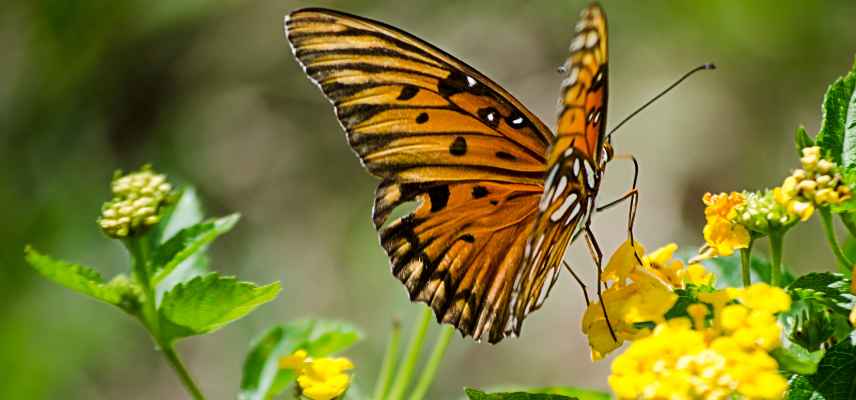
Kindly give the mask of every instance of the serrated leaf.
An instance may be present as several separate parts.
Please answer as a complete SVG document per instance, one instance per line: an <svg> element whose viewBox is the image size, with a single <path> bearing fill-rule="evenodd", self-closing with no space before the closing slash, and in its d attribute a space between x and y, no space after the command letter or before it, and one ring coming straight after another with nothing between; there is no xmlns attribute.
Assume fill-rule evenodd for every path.
<svg viewBox="0 0 856 400"><path fill-rule="evenodd" d="M253 344L244 363L240 398L244 400L263 400L279 394L297 378L291 370L280 370L277 365L281 357L291 354L298 349L304 349L311 357L322 357L344 351L363 336L356 328L346 323L332 321L300 320L272 328Z"/></svg>
<svg viewBox="0 0 856 400"><path fill-rule="evenodd" d="M856 165L856 85L855 83L847 107L847 111L844 129L843 149L842 158L842 162L845 167L850 167ZM856 75L856 64L854 64L854 68L850 75Z"/></svg>
<svg viewBox="0 0 856 400"><path fill-rule="evenodd" d="M856 331L837 344L828 349L820 362L816 374L809 376L801 376L791 380L791 389L788 395L788 399L802 399L847 400L856 398Z"/></svg>
<svg viewBox="0 0 856 400"><path fill-rule="evenodd" d="M162 319L183 329L169 331L166 336L172 339L211 332L249 313L259 306L274 299L281 289L278 281L261 287L253 283L239 281L233 277L223 277L213 272L178 285L164 295L159 308Z"/></svg>
<svg viewBox="0 0 856 400"><path fill-rule="evenodd" d="M797 374L808 375L812 375L817 371L818 365L824 355L824 350L810 351L796 343L788 343L774 350L770 353L777 361L781 369Z"/></svg>
<svg viewBox="0 0 856 400"><path fill-rule="evenodd" d="M86 295L106 303L118 306L129 312L134 313L138 308L140 300L135 293L131 283L126 279L115 279L110 282L105 282L101 275L90 267L54 259L46 255L41 254L28 245L25 249L25 259L29 265L44 277L67 288Z"/></svg>
<svg viewBox="0 0 856 400"><path fill-rule="evenodd" d="M829 156L837 163L848 166L853 164L842 164L845 138L845 129L850 103L856 84L856 68L845 76L838 79L829 86L824 97L822 109L823 114L821 128L816 137L816 142L821 148L824 156Z"/></svg>
<svg viewBox="0 0 856 400"><path fill-rule="evenodd" d="M824 396L817 392L809 381L808 377L799 375L793 375L788 382L788 390L785 397L786 400L826 400Z"/></svg>
<svg viewBox="0 0 856 400"><path fill-rule="evenodd" d="M231 230L240 218L239 214L233 214L225 217L211 220L182 229L165 242L156 248L152 257L152 263L155 269L155 274L152 280L155 286L168 276L183 262L193 255L202 250L211 242L219 236Z"/></svg>
<svg viewBox="0 0 856 400"><path fill-rule="evenodd" d="M470 400L571 400L577 398L558 394L533 393L521 392L486 393L475 389L467 388L464 391Z"/></svg>
<svg viewBox="0 0 856 400"><path fill-rule="evenodd" d="M156 243L160 243L169 239L181 230L201 222L204 217L203 207L194 187L186 187L182 189L176 202L165 209L161 221L158 225L156 231Z"/></svg>
<svg viewBox="0 0 856 400"><path fill-rule="evenodd" d="M795 145L798 157L802 157L802 149L807 147L811 147L815 144L813 139L808 135L804 127L800 126L796 131L795 138Z"/></svg>

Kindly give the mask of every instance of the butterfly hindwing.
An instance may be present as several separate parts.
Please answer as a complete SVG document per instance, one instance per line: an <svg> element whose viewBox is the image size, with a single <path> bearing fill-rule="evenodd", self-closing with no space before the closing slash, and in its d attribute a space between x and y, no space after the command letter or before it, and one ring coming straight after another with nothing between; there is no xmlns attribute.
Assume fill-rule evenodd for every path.
<svg viewBox="0 0 856 400"><path fill-rule="evenodd" d="M430 304L439 320L455 325L463 334L478 338L486 333L490 342L498 342L506 335L515 301L527 301L531 293L517 294L512 291L522 272L524 246L535 225L552 136L544 124L502 88L462 62L436 48L400 30L378 22L330 10L308 9L295 11L286 18L286 35L300 64L331 101L353 148L369 172L383 179L376 192L374 222L391 261L393 273L406 286L412 299ZM415 202L415 209L406 216L388 222L393 209Z"/></svg>

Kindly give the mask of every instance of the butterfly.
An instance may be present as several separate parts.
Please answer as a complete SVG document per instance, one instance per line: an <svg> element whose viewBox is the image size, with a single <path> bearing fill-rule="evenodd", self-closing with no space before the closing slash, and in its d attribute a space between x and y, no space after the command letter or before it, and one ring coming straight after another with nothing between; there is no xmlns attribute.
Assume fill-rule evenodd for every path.
<svg viewBox="0 0 856 400"><path fill-rule="evenodd" d="M439 322L454 325L462 335L497 343L507 336L519 335L524 318L542 305L558 277L566 248L578 235L585 235L590 248L593 244L599 269L600 253L589 227L605 165L612 157L612 148L605 132L607 104L607 38L605 13L596 3L583 10L563 69L567 75L561 85L560 110L555 134L506 90L470 66L434 46L399 29L377 21L328 9L310 8L294 11L285 17L285 33L296 59L333 105L352 149L369 173L381 179L374 198L373 221L391 263L392 273L405 285L412 301L422 301L432 308ZM411 205L413 211L389 221L393 210Z"/></svg>

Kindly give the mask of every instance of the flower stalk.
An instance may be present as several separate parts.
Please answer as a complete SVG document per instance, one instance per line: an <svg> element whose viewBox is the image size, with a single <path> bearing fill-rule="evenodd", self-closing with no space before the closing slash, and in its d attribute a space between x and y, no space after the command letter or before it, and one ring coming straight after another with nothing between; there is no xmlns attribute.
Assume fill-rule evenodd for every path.
<svg viewBox="0 0 856 400"><path fill-rule="evenodd" d="M387 399L394 400L402 400L409 384L420 355L425 337L432 315L432 309L425 307L420 318L414 327L414 331L408 346L404 361L398 370L394 379L394 384Z"/></svg>
<svg viewBox="0 0 856 400"><path fill-rule="evenodd" d="M375 400L383 400L389 391L397 361L398 354L400 346L401 330L399 321L395 320L393 324L392 329L379 375L375 387L373 398Z"/></svg>
<svg viewBox="0 0 856 400"><path fill-rule="evenodd" d="M744 287L747 287L751 285L751 253L753 241L750 240L748 247L740 250L742 281Z"/></svg>
<svg viewBox="0 0 856 400"><path fill-rule="evenodd" d="M783 242L784 232L772 231L769 235L771 254L770 285L777 287L782 287L782 262Z"/></svg>
<svg viewBox="0 0 856 400"><path fill-rule="evenodd" d="M435 376L455 329L451 326L445 325L433 349L429 359L421 374L416 386L409 400L422 400L427 392Z"/></svg>
<svg viewBox="0 0 856 400"><path fill-rule="evenodd" d="M834 228L831 212L828 207L822 207L819 211L825 235L831 249L837 260L840 271L846 275L850 273L853 264L846 256L843 252L838 243Z"/></svg>

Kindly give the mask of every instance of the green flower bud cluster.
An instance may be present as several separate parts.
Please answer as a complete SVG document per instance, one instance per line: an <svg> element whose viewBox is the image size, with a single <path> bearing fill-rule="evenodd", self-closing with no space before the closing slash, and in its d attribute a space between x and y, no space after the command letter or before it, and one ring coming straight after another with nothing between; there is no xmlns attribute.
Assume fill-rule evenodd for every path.
<svg viewBox="0 0 856 400"><path fill-rule="evenodd" d="M739 223L751 231L765 235L774 230L789 226L795 222L797 217L791 213L781 204L776 201L773 192L769 190L765 190L762 192L744 192L745 201L735 207L735 222Z"/></svg>
<svg viewBox="0 0 856 400"><path fill-rule="evenodd" d="M140 171L131 173L123 176L119 174L112 180L112 190L114 198L102 206L102 212L98 222L103 231L108 235L115 238L123 238L143 231L160 221L159 211L161 206L169 202L172 192L172 185L168 183L164 175L155 173L150 167L144 166Z"/></svg>

